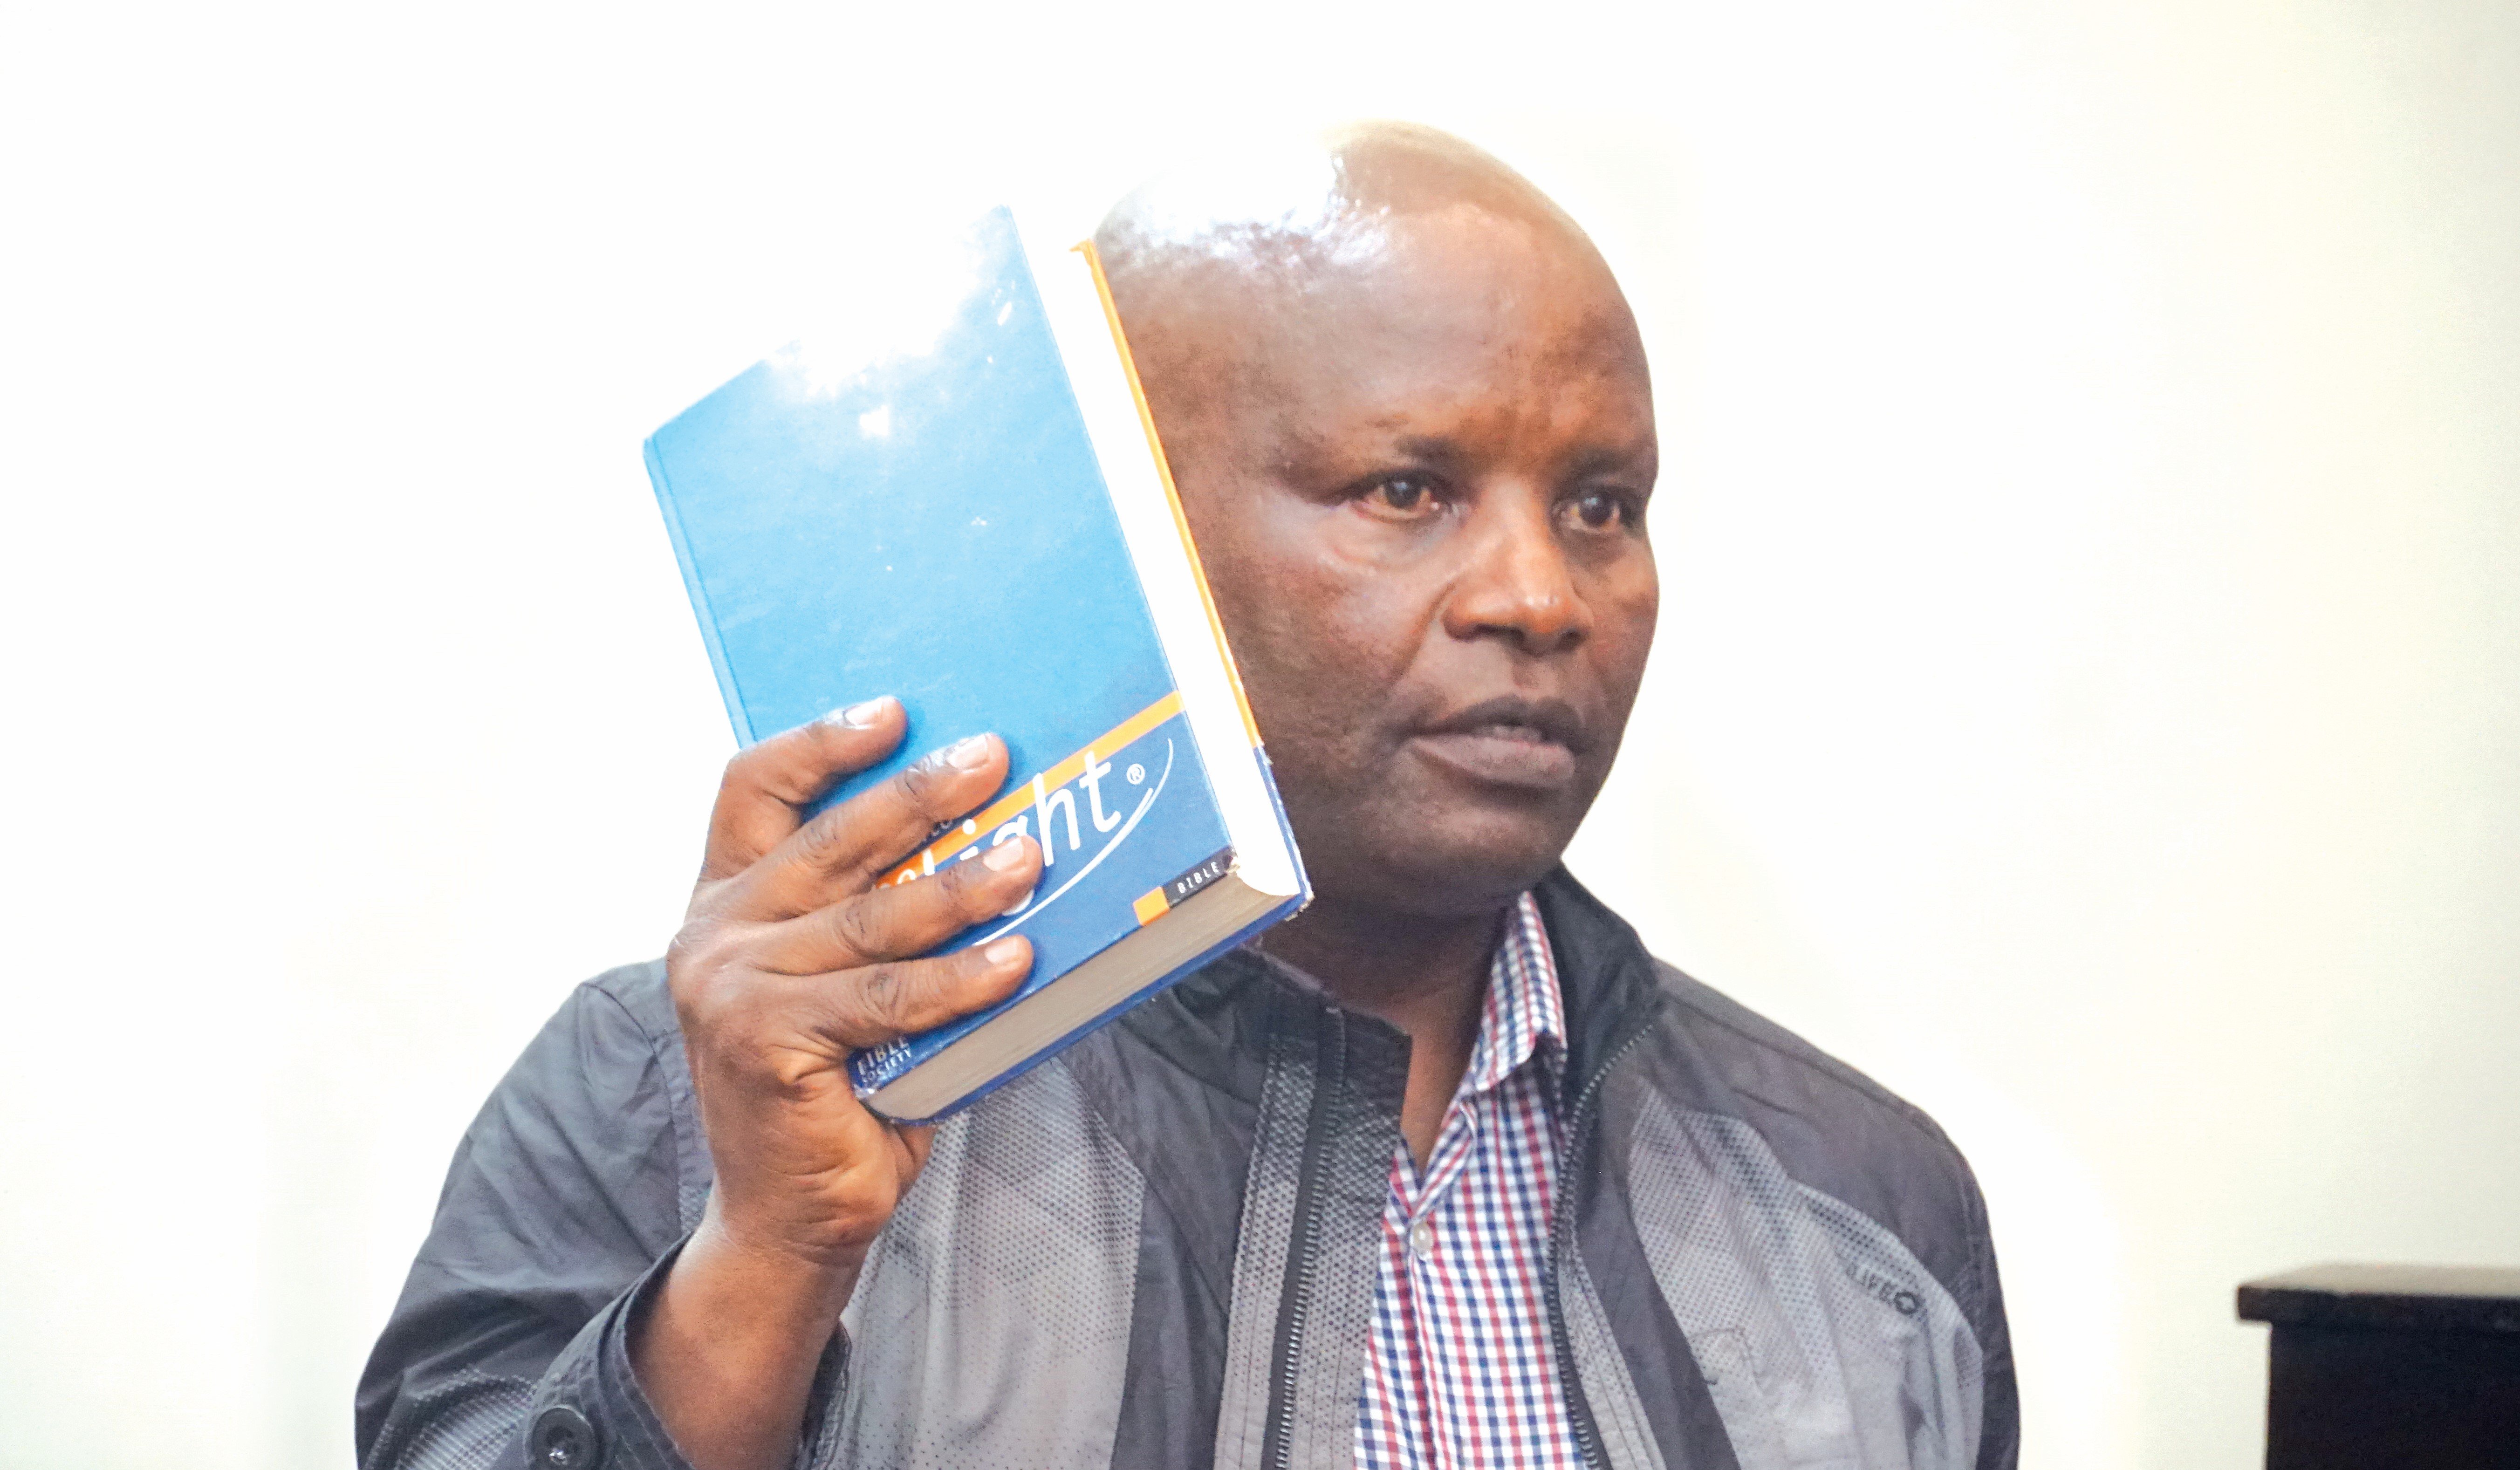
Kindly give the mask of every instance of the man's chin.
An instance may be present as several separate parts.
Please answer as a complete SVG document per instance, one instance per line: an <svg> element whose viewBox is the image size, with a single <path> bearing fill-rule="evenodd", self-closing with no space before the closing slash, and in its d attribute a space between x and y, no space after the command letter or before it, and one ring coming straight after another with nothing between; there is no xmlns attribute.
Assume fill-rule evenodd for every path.
<svg viewBox="0 0 2520 1470"><path fill-rule="evenodd" d="M1339 901L1432 917L1462 916L1493 912L1539 882L1556 868L1572 830L1523 818L1519 821L1452 822L1416 827L1406 839L1371 842L1363 854L1340 842L1334 860L1316 866L1311 872L1317 892Z"/></svg>

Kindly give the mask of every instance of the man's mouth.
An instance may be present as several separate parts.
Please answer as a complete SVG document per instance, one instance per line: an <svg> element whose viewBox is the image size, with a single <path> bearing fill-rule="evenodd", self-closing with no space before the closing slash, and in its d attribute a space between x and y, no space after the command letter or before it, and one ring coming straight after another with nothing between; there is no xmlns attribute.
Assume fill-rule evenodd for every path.
<svg viewBox="0 0 2520 1470"><path fill-rule="evenodd" d="M1427 725L1411 741L1440 764L1483 783L1541 790L1562 789L1574 780L1585 737L1582 718L1565 702L1507 696L1485 701Z"/></svg>

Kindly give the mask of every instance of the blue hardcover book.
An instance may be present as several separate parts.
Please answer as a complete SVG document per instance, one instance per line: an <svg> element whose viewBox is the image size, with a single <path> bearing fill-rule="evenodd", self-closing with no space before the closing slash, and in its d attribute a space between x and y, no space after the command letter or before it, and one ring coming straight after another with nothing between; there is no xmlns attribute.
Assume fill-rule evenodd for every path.
<svg viewBox="0 0 2520 1470"><path fill-rule="evenodd" d="M1022 834L1041 843L1047 867L1027 906L966 933L951 949L1019 932L1032 940L1036 966L1020 992L997 1008L852 1058L858 1093L885 1116L920 1122L957 1110L1216 955L1297 911L1310 893L1091 245L1036 256L1001 208L922 258L931 289L870 296L864 329L798 342L756 365L656 431L645 448L651 473L737 736L743 744L880 693L903 699L911 731L897 754L825 797L839 801L937 746L978 732L1001 734L1012 755L1009 786L973 817L945 828L884 880L911 883Z"/></svg>

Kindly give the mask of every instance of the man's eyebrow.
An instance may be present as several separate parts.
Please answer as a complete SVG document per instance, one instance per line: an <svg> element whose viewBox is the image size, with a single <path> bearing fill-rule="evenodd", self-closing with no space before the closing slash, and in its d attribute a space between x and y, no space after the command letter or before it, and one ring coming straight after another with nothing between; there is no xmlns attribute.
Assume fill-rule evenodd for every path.
<svg viewBox="0 0 2520 1470"><path fill-rule="evenodd" d="M1446 475L1463 471L1472 458L1453 437L1437 434L1403 434L1380 443L1363 442L1356 436L1298 431L1287 434L1285 460L1292 464L1307 464L1345 471L1366 463L1387 470L1394 461L1408 461ZM1388 423L1370 425L1372 429L1387 429Z"/></svg>
<svg viewBox="0 0 2520 1470"><path fill-rule="evenodd" d="M1648 439L1625 446L1599 444L1588 445L1569 458L1564 471L1569 478L1582 479L1607 473L1623 473L1653 466L1657 457L1652 441Z"/></svg>
<svg viewBox="0 0 2520 1470"><path fill-rule="evenodd" d="M1440 472L1451 472L1461 469L1468 458L1456 440L1443 435L1405 435L1394 441L1393 448L1402 456L1419 462Z"/></svg>
<svg viewBox="0 0 2520 1470"><path fill-rule="evenodd" d="M1577 450L1565 461L1561 473L1570 480L1652 470L1658 458L1653 440L1649 437L1629 444L1590 443ZM1440 474L1466 473L1474 457L1455 438L1442 434L1403 434L1389 441L1386 448L1373 458L1387 456L1416 463ZM1345 461L1355 451L1332 436L1304 433L1291 436L1287 460L1296 464Z"/></svg>

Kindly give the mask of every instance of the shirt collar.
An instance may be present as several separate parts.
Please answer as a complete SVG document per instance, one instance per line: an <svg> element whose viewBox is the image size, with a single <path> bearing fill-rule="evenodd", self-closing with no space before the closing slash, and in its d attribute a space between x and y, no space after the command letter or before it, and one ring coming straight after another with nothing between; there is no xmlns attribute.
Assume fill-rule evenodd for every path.
<svg viewBox="0 0 2520 1470"><path fill-rule="evenodd" d="M1537 1054L1552 1069L1562 1064L1565 1038L1562 1001L1552 950L1535 897L1526 891L1508 912L1492 963L1478 1039L1459 1091L1464 1094L1487 1091L1499 1085Z"/></svg>

